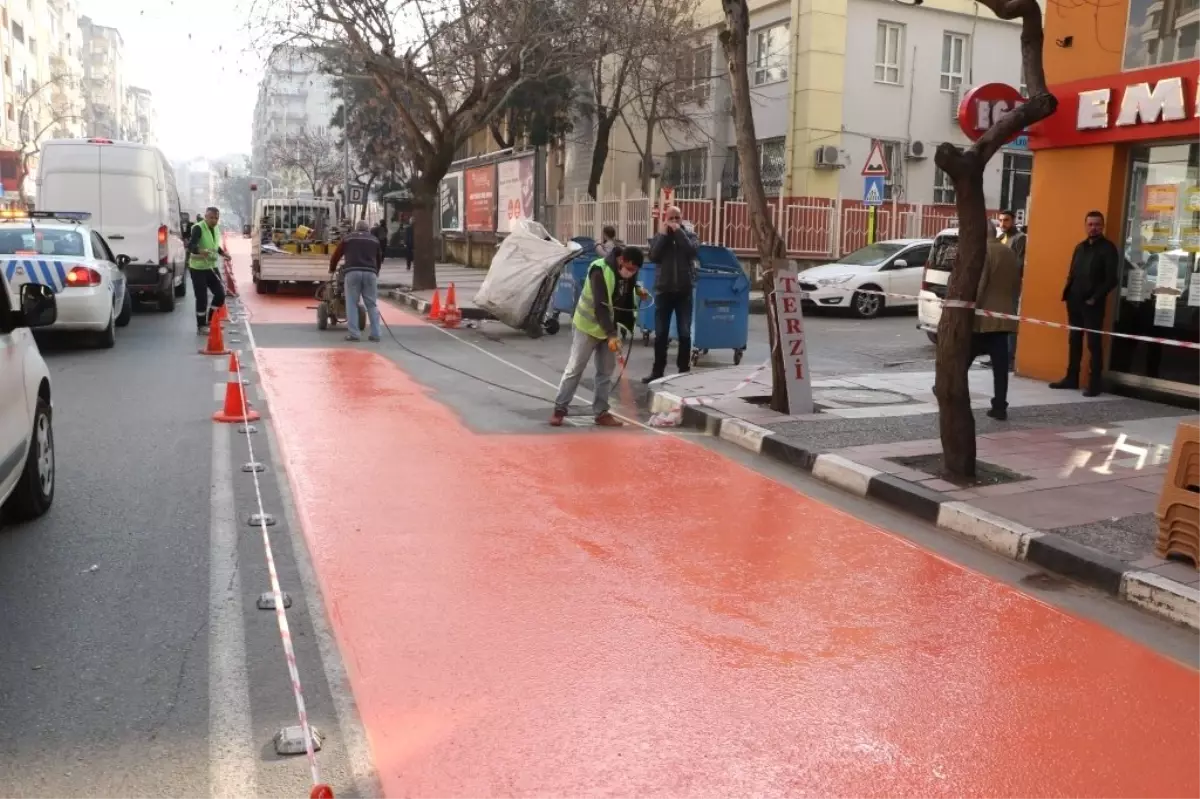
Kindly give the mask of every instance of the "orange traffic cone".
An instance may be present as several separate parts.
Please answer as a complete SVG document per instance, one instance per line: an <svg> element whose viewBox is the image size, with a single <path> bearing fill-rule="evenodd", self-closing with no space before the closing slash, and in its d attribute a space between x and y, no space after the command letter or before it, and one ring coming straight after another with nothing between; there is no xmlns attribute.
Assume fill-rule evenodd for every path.
<svg viewBox="0 0 1200 799"><path fill-rule="evenodd" d="M452 282L448 288L446 307L443 312L441 321L443 326L447 328L457 328L462 319L461 310L457 307L456 298L455 286Z"/></svg>
<svg viewBox="0 0 1200 799"><path fill-rule="evenodd" d="M238 352L235 350L230 352L230 357L228 370L231 380L235 380L240 378L240 362ZM249 384L249 380L243 378L239 381L244 385ZM246 405L250 405L249 400Z"/></svg>
<svg viewBox="0 0 1200 799"><path fill-rule="evenodd" d="M226 322L228 318L227 306L223 304L217 307L213 313L211 323L219 323Z"/></svg>
<svg viewBox="0 0 1200 799"><path fill-rule="evenodd" d="M244 423L258 420L261 415L250 407L244 396L241 384L238 380L236 373L231 373L227 384L223 409L213 414L213 421L228 423Z"/></svg>
<svg viewBox="0 0 1200 799"><path fill-rule="evenodd" d="M435 289L435 293L431 304L428 311L427 318L434 321L440 320L442 313L439 290Z"/></svg>
<svg viewBox="0 0 1200 799"><path fill-rule="evenodd" d="M210 323L210 328L205 349L199 350L199 353L205 355L222 355L229 354L230 350L226 349L224 341L222 328L220 322L214 318L213 323Z"/></svg>
<svg viewBox="0 0 1200 799"><path fill-rule="evenodd" d="M447 293L446 307L447 311L451 307L457 308L456 293L455 284L452 282L449 287ZM446 312L444 309L442 318L444 318Z"/></svg>

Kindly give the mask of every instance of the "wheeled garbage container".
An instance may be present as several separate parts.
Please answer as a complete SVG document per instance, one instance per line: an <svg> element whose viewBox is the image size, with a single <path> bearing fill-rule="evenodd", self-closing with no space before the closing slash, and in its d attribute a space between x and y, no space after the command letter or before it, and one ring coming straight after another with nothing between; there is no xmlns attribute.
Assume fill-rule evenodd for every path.
<svg viewBox="0 0 1200 799"><path fill-rule="evenodd" d="M565 266L556 286L545 324L546 333L555 334L560 328L559 314L572 315L578 302L589 265L596 259L595 240L589 237L575 237L571 241L578 243L582 248L581 252Z"/></svg>

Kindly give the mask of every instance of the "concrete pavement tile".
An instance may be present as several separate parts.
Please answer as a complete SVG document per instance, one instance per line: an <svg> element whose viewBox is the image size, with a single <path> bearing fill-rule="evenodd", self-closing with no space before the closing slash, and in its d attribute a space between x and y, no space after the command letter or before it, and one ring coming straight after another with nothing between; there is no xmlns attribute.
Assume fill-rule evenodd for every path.
<svg viewBox="0 0 1200 799"><path fill-rule="evenodd" d="M1153 513L1140 513L1114 519L1110 518L1082 524L1067 525L1054 530L1058 535L1121 558L1134 564L1145 563L1150 567L1162 566L1165 562L1153 556L1153 549L1157 533L1157 523Z"/></svg>
<svg viewBox="0 0 1200 799"><path fill-rule="evenodd" d="M1123 480L1121 484L1151 493L1157 497L1160 494L1164 484L1165 477L1161 475L1143 475L1138 477Z"/></svg>
<svg viewBox="0 0 1200 799"><path fill-rule="evenodd" d="M958 490L962 487L940 478L933 478L919 481L920 485L932 490L942 492L949 492Z"/></svg>
<svg viewBox="0 0 1200 799"><path fill-rule="evenodd" d="M1163 576L1187 584L1197 579L1198 572L1195 566L1193 566L1183 561L1171 560L1157 567L1148 570Z"/></svg>
<svg viewBox="0 0 1200 799"><path fill-rule="evenodd" d="M971 501L981 496L976 489L957 489L956 490L946 492L948 496L956 500L965 501Z"/></svg>
<svg viewBox="0 0 1200 799"><path fill-rule="evenodd" d="M990 496L973 503L985 510L1008 517L1037 529L1049 529L1086 524L1102 520L1148 512L1153 509L1153 500L1144 492L1124 486L1105 484L1075 485L1034 491L1024 495L1018 504L1005 497Z"/></svg>
<svg viewBox="0 0 1200 799"><path fill-rule="evenodd" d="M1148 555L1131 562L1131 567L1142 570L1152 570L1166 564L1168 561L1153 555Z"/></svg>

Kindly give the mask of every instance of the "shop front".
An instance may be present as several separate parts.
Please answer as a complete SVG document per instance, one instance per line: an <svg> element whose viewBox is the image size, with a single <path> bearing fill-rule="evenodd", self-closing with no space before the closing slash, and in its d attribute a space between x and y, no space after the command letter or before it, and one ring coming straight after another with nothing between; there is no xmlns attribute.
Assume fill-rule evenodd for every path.
<svg viewBox="0 0 1200 799"><path fill-rule="evenodd" d="M1106 379L1112 388L1147 396L1172 396L1190 403L1200 397L1200 351L1169 343L1200 341L1200 118L1197 114L1198 62L1194 59L1128 69L1131 55L1102 49L1085 52L1078 59L1062 52L1047 57L1051 89L1060 102L1056 115L1030 129L1030 148L1035 152L1022 313L1028 317L1065 323L1062 293L1074 247L1084 238L1084 218L1093 209L1106 214L1106 234L1123 254L1118 289L1110 293L1106 332L1159 339L1155 342L1105 335ZM1017 373L1049 381L1061 378L1067 369L1066 332L1025 323L1021 325ZM1155 50L1162 57L1195 53L1195 45L1181 46L1195 23L1182 18L1172 50ZM1054 84L1053 63L1074 74L1072 81ZM1047 43L1056 41L1052 27L1059 23L1073 29L1073 21L1055 23L1053 14L1047 16ZM1140 0L1134 0L1132 24L1139 19ZM1145 36L1125 37L1136 46L1144 46ZM1104 71L1089 76L1088 62Z"/></svg>

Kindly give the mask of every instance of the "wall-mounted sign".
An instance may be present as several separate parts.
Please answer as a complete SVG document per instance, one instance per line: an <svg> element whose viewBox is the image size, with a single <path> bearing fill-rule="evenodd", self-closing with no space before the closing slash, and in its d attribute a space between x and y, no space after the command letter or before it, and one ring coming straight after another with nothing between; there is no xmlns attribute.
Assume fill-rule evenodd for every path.
<svg viewBox="0 0 1200 799"><path fill-rule="evenodd" d="M495 228L495 178L496 172L494 164L467 170L465 174L465 218L466 230L472 232L492 232Z"/></svg>
<svg viewBox="0 0 1200 799"><path fill-rule="evenodd" d="M1034 149L1136 141L1153 138L1196 137L1200 108L1197 95L1200 88L1194 60L1091 79L1051 87L1060 103L1055 115L1032 126L1030 132L1030 147Z"/></svg>
<svg viewBox="0 0 1200 799"><path fill-rule="evenodd" d="M987 130L1026 101L1016 88L1000 83L988 83L970 89L961 99L958 110L958 125L965 135L973 141L978 140ZM1021 135L1021 131L1016 131L1007 141L1013 141Z"/></svg>

